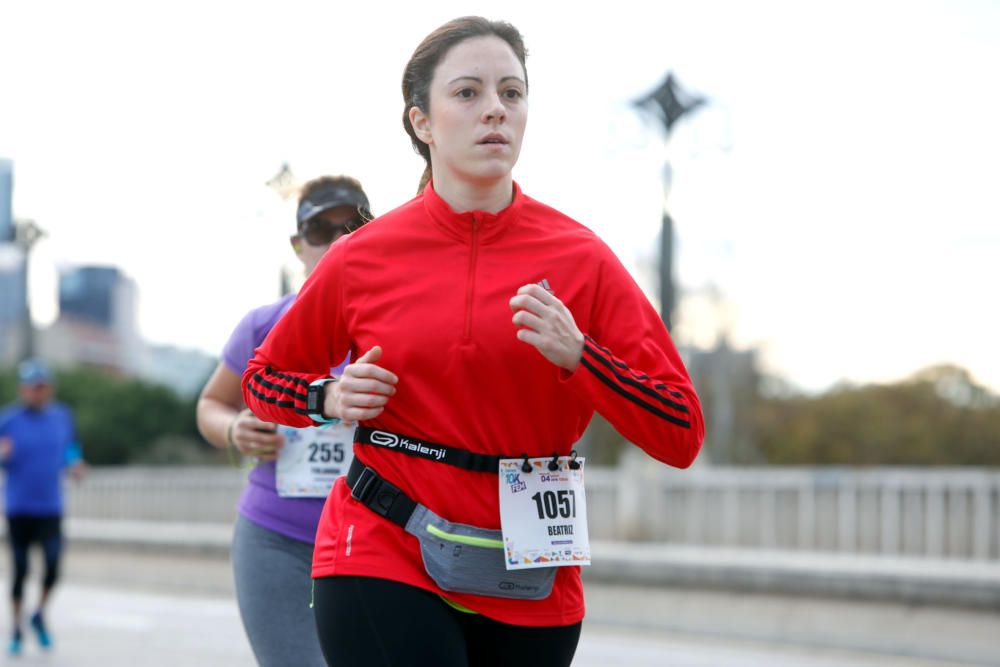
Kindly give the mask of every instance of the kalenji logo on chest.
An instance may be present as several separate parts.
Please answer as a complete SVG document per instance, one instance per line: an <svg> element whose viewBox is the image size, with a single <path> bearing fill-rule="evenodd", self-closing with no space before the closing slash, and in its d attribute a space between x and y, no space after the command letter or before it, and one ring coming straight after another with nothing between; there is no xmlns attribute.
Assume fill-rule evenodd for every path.
<svg viewBox="0 0 1000 667"><path fill-rule="evenodd" d="M378 445L393 448L399 446L399 437L395 434L379 431L372 431L370 438L372 443Z"/></svg>
<svg viewBox="0 0 1000 667"><path fill-rule="evenodd" d="M536 283L548 292L554 296L554 291L549 284L547 278L543 278L540 282Z"/></svg>
<svg viewBox="0 0 1000 667"><path fill-rule="evenodd" d="M371 433L370 438L371 443L377 445L389 448L398 448L405 449L419 455L439 461L445 458L446 452L443 448L430 447L419 441L413 440L390 433L376 430Z"/></svg>

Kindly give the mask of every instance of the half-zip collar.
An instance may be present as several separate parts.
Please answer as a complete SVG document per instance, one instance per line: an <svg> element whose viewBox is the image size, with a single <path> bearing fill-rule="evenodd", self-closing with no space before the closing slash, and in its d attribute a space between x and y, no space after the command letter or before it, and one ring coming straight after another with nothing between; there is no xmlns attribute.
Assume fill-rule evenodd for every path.
<svg viewBox="0 0 1000 667"><path fill-rule="evenodd" d="M450 236L465 243L470 243L474 237L478 244L489 244L501 237L508 227L515 223L519 217L525 198L516 182L513 182L513 199L510 205L495 214L483 211L470 211L457 213L433 190L433 181L427 184L423 194L424 207L431 219Z"/></svg>

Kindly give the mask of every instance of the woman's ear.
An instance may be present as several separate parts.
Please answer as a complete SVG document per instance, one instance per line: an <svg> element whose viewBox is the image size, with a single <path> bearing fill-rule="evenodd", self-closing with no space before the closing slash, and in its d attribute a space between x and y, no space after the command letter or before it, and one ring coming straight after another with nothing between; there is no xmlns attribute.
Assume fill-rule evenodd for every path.
<svg viewBox="0 0 1000 667"><path fill-rule="evenodd" d="M408 115L411 124L417 137L426 144L431 145L433 142L430 126L429 118L427 114L417 106L412 106L409 110Z"/></svg>

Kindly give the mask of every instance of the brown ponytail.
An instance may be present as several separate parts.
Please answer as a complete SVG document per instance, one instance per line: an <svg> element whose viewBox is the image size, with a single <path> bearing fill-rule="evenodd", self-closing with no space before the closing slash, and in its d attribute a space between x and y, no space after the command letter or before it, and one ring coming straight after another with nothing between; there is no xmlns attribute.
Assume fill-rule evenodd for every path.
<svg viewBox="0 0 1000 667"><path fill-rule="evenodd" d="M432 179L432 172L431 167L429 161L425 166L418 185L417 195L422 194L427 185Z"/></svg>

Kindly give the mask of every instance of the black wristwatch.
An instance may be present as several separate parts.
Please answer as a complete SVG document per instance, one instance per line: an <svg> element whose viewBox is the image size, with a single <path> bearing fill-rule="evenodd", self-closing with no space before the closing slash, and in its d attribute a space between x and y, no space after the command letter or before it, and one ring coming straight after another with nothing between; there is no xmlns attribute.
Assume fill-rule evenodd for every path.
<svg viewBox="0 0 1000 667"><path fill-rule="evenodd" d="M336 381L336 378L329 377L319 379L311 383L308 388L307 393L306 406L308 415L312 420L318 424L329 425L334 425L340 422L340 418L329 418L324 415L323 410L325 399L325 385Z"/></svg>

